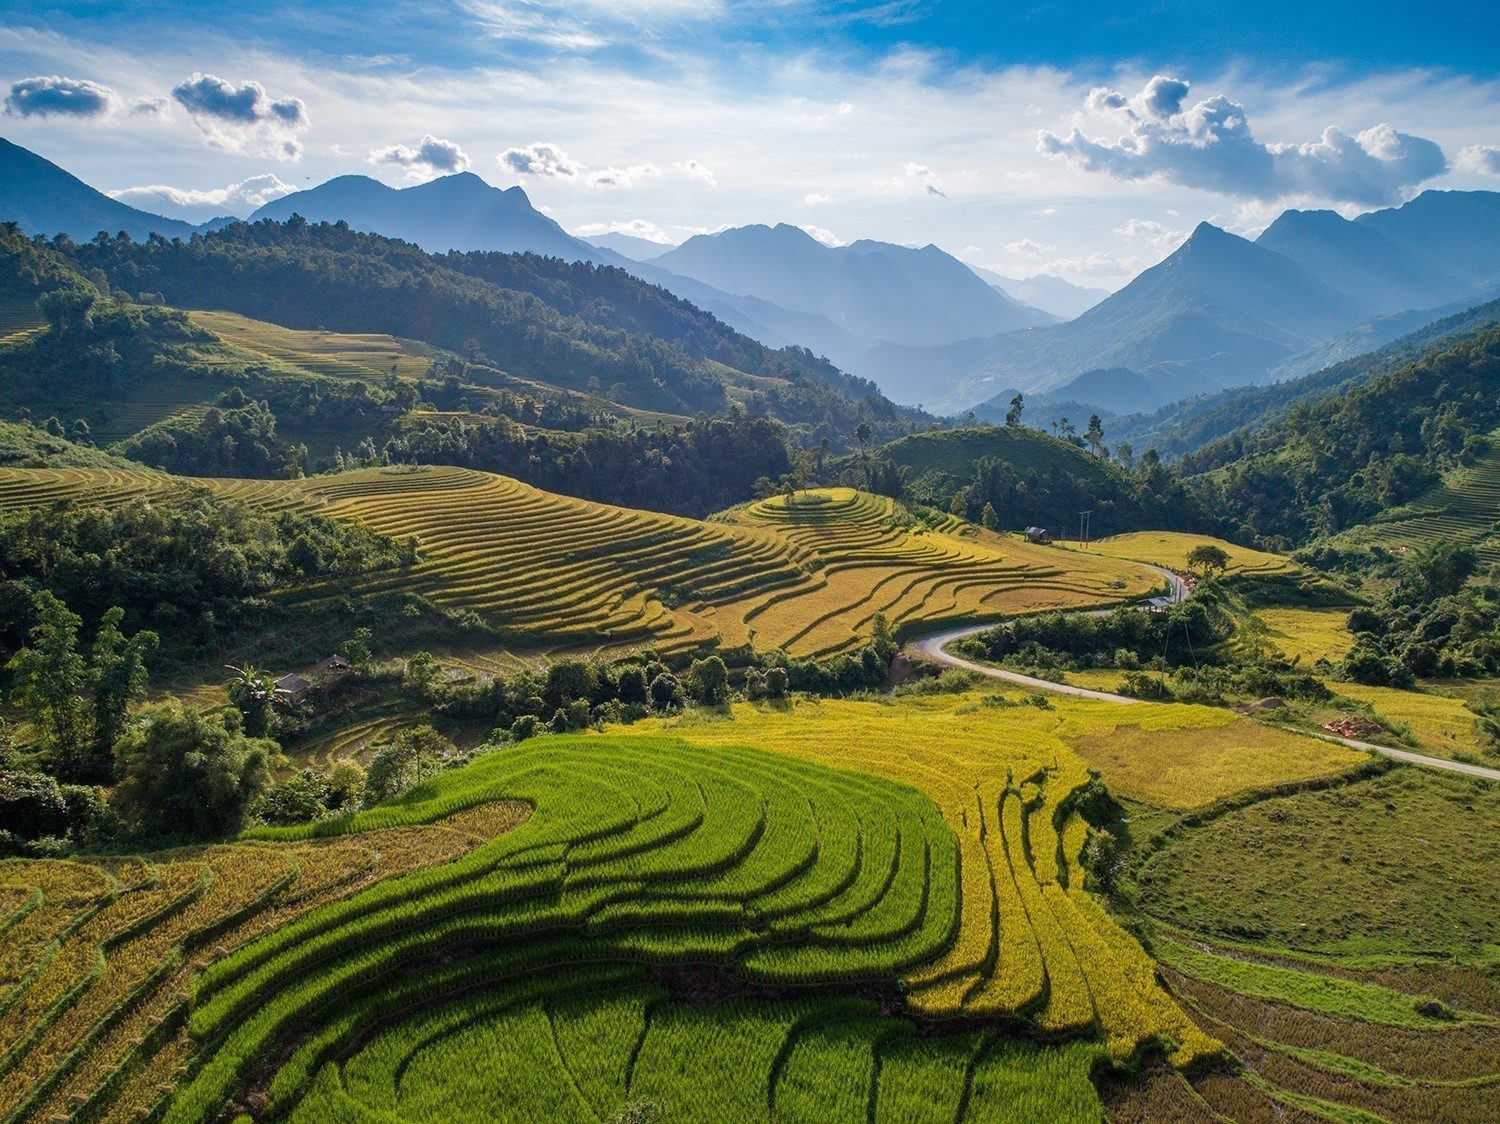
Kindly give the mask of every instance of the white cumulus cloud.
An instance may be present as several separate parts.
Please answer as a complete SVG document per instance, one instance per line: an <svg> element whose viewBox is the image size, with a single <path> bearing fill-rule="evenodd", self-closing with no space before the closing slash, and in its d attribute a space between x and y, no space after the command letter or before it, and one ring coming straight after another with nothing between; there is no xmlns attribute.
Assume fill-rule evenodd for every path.
<svg viewBox="0 0 1500 1124"><path fill-rule="evenodd" d="M1473 145L1460 149L1454 162L1457 167L1464 170L1492 176L1500 176L1500 147L1492 146Z"/></svg>
<svg viewBox="0 0 1500 1124"><path fill-rule="evenodd" d="M120 103L119 97L111 88L91 81L53 75L28 78L14 83L4 103L6 114L23 118L42 117L100 118L109 115Z"/></svg>
<svg viewBox="0 0 1500 1124"><path fill-rule="evenodd" d="M295 192L298 188L284 182L272 173L264 173L224 187L205 190L187 189L161 184L137 186L109 192L112 197L131 206L153 213L194 222L202 222L225 215L244 217L270 201Z"/></svg>
<svg viewBox="0 0 1500 1124"><path fill-rule="evenodd" d="M497 156L498 163L507 170L517 175L570 179L577 177L583 172L579 165L570 159L562 149L555 145L543 142L534 142L526 146L508 148Z"/></svg>
<svg viewBox="0 0 1500 1124"><path fill-rule="evenodd" d="M399 144L371 150L367 159L369 163L377 165L387 164L403 168L410 179L425 179L437 174L451 174L465 171L470 166L470 158L457 143L427 134L415 148Z"/></svg>
<svg viewBox="0 0 1500 1124"><path fill-rule="evenodd" d="M717 178L713 172L694 158L674 165L677 170L684 173L691 179L697 180L711 187L717 187Z"/></svg>
<svg viewBox="0 0 1500 1124"><path fill-rule="evenodd" d="M302 148L298 135L311 126L305 103L295 97L272 98L258 82L247 82L240 86L213 75L196 72L172 90L172 97L186 109L210 146L232 152L294 160L301 156Z"/></svg>
<svg viewBox="0 0 1500 1124"><path fill-rule="evenodd" d="M845 246L847 242L841 239L831 231L825 228L811 225L804 225L800 228L824 245L834 248Z"/></svg>
<svg viewBox="0 0 1500 1124"><path fill-rule="evenodd" d="M1134 96L1106 87L1095 88L1085 101L1085 113L1117 124L1125 130L1114 139L1088 136L1076 125L1066 138L1045 130L1038 135L1038 151L1067 160L1080 168L1126 180L1156 179L1244 199L1267 200L1300 197L1363 205L1382 205L1402 201L1413 187L1448 169L1442 149L1431 140L1399 132L1383 122L1352 135L1330 125L1317 142L1264 144L1254 136L1245 107L1220 94L1189 105L1189 82L1159 74Z"/></svg>

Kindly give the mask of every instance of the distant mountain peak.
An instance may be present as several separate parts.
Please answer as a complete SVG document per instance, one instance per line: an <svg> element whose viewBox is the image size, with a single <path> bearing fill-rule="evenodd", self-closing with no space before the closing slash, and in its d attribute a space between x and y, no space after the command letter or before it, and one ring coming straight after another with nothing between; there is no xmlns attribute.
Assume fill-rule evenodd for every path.
<svg viewBox="0 0 1500 1124"><path fill-rule="evenodd" d="M1246 242L1242 238L1206 220L1200 222L1183 245L1202 244L1226 245L1232 242Z"/></svg>
<svg viewBox="0 0 1500 1124"><path fill-rule="evenodd" d="M0 221L15 221L29 234L55 235L63 232L77 240L89 240L101 231L112 234L124 230L140 241L153 232L168 237L189 237L195 229L194 224L145 212L103 194L39 154L0 138Z"/></svg>

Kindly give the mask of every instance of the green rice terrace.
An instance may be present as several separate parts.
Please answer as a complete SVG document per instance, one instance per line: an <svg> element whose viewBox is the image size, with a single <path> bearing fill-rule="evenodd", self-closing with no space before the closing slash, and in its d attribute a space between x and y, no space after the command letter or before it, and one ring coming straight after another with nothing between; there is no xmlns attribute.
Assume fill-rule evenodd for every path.
<svg viewBox="0 0 1500 1124"><path fill-rule="evenodd" d="M233 846L148 862L4 864L7 999L0 1108L12 1119L160 1117L164 1121L212 1120L232 1103L267 1118L332 1119L602 1119L634 1099L662 1105L673 1119L924 1119L934 1104L972 1121L1099 1117L1091 1067L1168 1031L1184 1066L1218 1051L1129 960L1130 939L1097 916L1067 936L1039 928L1046 943L1070 939L1120 972L1089 989L1075 967L1048 984L1036 944L1016 943L1008 984L986 992L973 1020L959 988L922 1031L901 1013L903 988L952 948L962 923L957 840L929 796L903 785L751 749L698 747L672 738L592 738L533 743L424 785L395 804L306 829L261 829ZM1075 853L1084 836L1076 815L1053 833L1014 796L1001 814L1032 916L1088 917ZM1052 1036L1086 1034L1100 1019L1115 1029L1101 1042L1033 1043L1008 1033L1034 1013ZM705 1098L702 1078L732 1058L734 1078ZM1019 844L1030 818L1035 871ZM1105 1006L1100 983L1114 987L1121 1004Z"/></svg>
<svg viewBox="0 0 1500 1124"><path fill-rule="evenodd" d="M1456 469L1437 488L1411 503L1384 513L1375 521L1345 535L1350 542L1374 544L1401 551L1441 538L1473 545L1487 565L1500 562L1500 434L1490 434L1486 454L1474 465Z"/></svg>

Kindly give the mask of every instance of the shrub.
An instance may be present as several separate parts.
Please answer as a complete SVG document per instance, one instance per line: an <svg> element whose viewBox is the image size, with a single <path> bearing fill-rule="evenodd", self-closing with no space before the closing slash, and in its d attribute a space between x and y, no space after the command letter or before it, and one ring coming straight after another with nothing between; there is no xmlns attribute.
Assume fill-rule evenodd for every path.
<svg viewBox="0 0 1500 1124"><path fill-rule="evenodd" d="M275 741L245 737L236 710L211 718L173 702L147 706L141 713L138 724L121 738L115 749L119 781L112 801L128 827L144 835L217 837L236 832L244 826L249 811L268 784L270 764L280 753Z"/></svg>

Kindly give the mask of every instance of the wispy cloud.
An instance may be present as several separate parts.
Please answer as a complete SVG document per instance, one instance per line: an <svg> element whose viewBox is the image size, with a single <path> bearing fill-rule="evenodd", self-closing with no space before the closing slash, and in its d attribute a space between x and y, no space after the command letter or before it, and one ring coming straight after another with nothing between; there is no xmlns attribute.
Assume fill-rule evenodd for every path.
<svg viewBox="0 0 1500 1124"><path fill-rule="evenodd" d="M673 245L673 239L658 224L642 219L623 221L588 223L574 229L572 233L580 237L587 238L609 233L618 233L667 246Z"/></svg>
<svg viewBox="0 0 1500 1124"><path fill-rule="evenodd" d="M225 215L246 216L266 203L294 192L297 188L279 179L275 174L266 173L220 188L204 190L180 188L161 184L137 186L109 192L112 197L139 209L158 214L198 222Z"/></svg>

